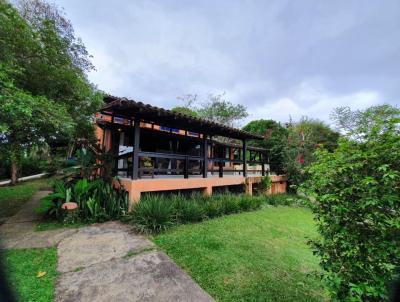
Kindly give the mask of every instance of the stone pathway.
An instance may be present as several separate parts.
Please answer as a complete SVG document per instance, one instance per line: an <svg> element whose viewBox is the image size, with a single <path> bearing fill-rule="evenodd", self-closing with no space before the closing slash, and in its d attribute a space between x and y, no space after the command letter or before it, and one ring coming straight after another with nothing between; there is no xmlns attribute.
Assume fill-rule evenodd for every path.
<svg viewBox="0 0 400 302"><path fill-rule="evenodd" d="M164 253L158 250L156 246L145 237L135 233L126 225L119 222L110 222L88 226L77 229L66 229L38 232L33 231L39 219L34 212L39 200L49 192L40 191L34 197L20 212L0 227L0 234L2 241L2 248L24 248L57 246L58 260L57 270L60 274L57 281L55 298L56 302L82 301L127 302L145 301L186 302L192 301L201 302L215 301L202 289Z"/></svg>

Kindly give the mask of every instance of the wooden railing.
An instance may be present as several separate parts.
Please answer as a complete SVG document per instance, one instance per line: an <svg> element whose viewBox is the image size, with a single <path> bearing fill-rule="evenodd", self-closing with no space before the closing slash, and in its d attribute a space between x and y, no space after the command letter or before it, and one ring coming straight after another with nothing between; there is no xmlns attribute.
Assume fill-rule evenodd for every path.
<svg viewBox="0 0 400 302"><path fill-rule="evenodd" d="M151 152L139 151L138 155L139 157L139 178L146 176L154 177L156 175L183 175L184 178L189 178L190 175L201 175L203 171L203 166L205 160L203 156L198 156L179 154L155 152ZM242 176L244 170L232 168L236 165L240 165L243 167L245 161L241 159L215 158L206 158L207 163L206 172L218 173L219 177L223 177L225 173L237 173ZM261 169L249 169L249 172L256 172L265 175L265 162L258 160L246 160L247 167L254 165L261 165ZM128 177L131 177L133 169L131 162L127 168L116 168L116 171L121 171L126 172ZM134 152L129 152L117 157L117 160L122 159L131 158L133 153ZM163 164L159 161L163 159L169 160L168 164L169 168L161 167ZM230 167L225 167L225 163L231 163ZM214 169L216 165L218 169Z"/></svg>

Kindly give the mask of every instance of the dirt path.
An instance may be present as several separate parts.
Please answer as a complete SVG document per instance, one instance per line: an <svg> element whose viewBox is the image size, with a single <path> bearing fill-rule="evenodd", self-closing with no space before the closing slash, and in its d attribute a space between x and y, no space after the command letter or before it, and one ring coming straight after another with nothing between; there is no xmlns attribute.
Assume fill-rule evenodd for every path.
<svg viewBox="0 0 400 302"><path fill-rule="evenodd" d="M118 222L111 222L83 227L79 229L65 229L37 232L33 231L40 218L34 212L40 199L50 192L38 191L19 213L5 222L0 228L1 248L32 248L57 246L58 262L57 269L60 273L57 281L55 298L55 302L95 302L119 302L149 301L182 302L186 301L206 302L215 301L202 289L164 253L158 250L156 246L146 238L133 232L129 227Z"/></svg>

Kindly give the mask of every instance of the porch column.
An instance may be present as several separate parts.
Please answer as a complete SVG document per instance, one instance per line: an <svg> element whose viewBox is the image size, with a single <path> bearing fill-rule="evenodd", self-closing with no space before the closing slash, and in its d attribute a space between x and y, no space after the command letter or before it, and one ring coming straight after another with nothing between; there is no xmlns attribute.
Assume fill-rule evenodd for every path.
<svg viewBox="0 0 400 302"><path fill-rule="evenodd" d="M260 156L262 164L262 176L265 176L265 159L266 157L264 153L262 152L261 151Z"/></svg>
<svg viewBox="0 0 400 302"><path fill-rule="evenodd" d="M207 178L208 170L208 148L207 135L205 134L203 134L203 168L202 175L203 173L203 178Z"/></svg>
<svg viewBox="0 0 400 302"><path fill-rule="evenodd" d="M132 179L138 179L139 171L139 155L140 135L140 119L139 117L135 117L134 124L134 130L133 149L133 158L132 162L133 164L133 168Z"/></svg>
<svg viewBox="0 0 400 302"><path fill-rule="evenodd" d="M244 138L243 143L243 176L246 177L247 177L247 161L246 154L247 152L246 141Z"/></svg>

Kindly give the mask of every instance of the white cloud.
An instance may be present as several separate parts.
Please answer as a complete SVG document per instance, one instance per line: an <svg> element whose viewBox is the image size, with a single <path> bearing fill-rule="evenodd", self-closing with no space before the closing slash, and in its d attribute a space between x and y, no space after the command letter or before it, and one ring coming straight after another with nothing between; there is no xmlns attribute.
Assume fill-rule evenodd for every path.
<svg viewBox="0 0 400 302"><path fill-rule="evenodd" d="M307 116L312 118L329 121L329 116L334 108L342 106L348 106L354 110L376 105L383 102L382 96L376 91L358 91L353 93L340 95L334 94L325 90L320 87L313 87L304 82L299 85L289 96L276 99L267 100L262 106L257 106L254 108L249 108L250 115L248 120L257 119L275 119L283 122L287 122L290 116L293 120L297 120L303 116Z"/></svg>
<svg viewBox="0 0 400 302"><path fill-rule="evenodd" d="M177 97L188 93L197 94L204 99L208 93L226 93L226 97L233 102L246 105L251 113L249 119L270 118L286 122L291 115L295 120L304 115L328 121L329 114L333 108L348 105L353 108L362 108L386 101L396 105L400 99L400 89L398 84L400 77L400 7L397 0L389 0L384 4L363 1L322 3L287 1L256 1L252 2L208 1L186 2L171 0L105 1L55 0L64 7L76 30L93 56L97 71L90 74L90 79L107 93L131 98L168 108L178 105Z"/></svg>

